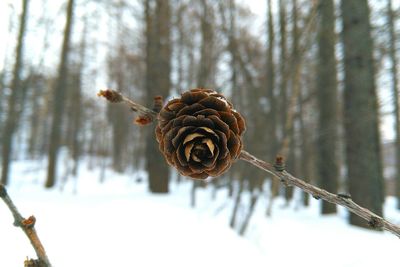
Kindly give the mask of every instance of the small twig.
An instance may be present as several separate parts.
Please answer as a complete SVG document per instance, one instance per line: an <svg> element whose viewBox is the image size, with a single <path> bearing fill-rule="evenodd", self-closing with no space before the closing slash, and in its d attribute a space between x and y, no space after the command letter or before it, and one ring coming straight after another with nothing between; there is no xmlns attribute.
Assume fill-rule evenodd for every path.
<svg viewBox="0 0 400 267"><path fill-rule="evenodd" d="M36 219L33 215L26 219L22 217L17 208L9 196L4 185L0 184L0 197L5 203L8 207L12 214L14 218L14 226L20 227L27 236L31 243L36 253L38 260L25 260L25 266L51 267L51 265L44 248L40 240L34 227ZM36 265L32 265L31 263L36 263Z"/></svg>
<svg viewBox="0 0 400 267"><path fill-rule="evenodd" d="M114 90L108 89L106 90L100 90L97 95L106 98L109 102L114 103L123 103L129 106L133 112L138 112L140 116L150 117L152 121L156 120L159 113L155 111L137 103L126 97L119 92L118 92ZM154 101L158 101L161 100L157 97Z"/></svg>
<svg viewBox="0 0 400 267"><path fill-rule="evenodd" d="M400 238L400 227L388 221L356 203L352 200L350 195L340 194L334 194L310 184L300 179L293 176L285 170L279 170L273 165L257 158L246 151L242 151L240 155L240 159L244 160L261 169L271 174L287 186L295 186L310 194L317 199L322 199L328 202L342 206L346 208L351 212L366 220L369 226L373 228L386 230Z"/></svg>

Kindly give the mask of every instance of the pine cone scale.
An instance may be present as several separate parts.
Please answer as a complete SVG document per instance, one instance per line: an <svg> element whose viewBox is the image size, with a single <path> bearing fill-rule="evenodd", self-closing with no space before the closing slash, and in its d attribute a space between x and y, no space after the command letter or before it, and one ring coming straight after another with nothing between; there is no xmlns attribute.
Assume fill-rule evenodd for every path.
<svg viewBox="0 0 400 267"><path fill-rule="evenodd" d="M185 115L190 115L196 112L203 110L205 107L198 103L194 103L196 104L188 105L187 105L179 111L176 115L176 117L179 117Z"/></svg>
<svg viewBox="0 0 400 267"><path fill-rule="evenodd" d="M218 117L214 115L209 116L209 117L214 123L216 128L224 133L229 135L229 126ZM228 137L229 139L229 136Z"/></svg>
<svg viewBox="0 0 400 267"><path fill-rule="evenodd" d="M175 137L171 137L172 139L171 141L174 147L175 148L177 149L180 143L182 143L184 139L188 134L192 133L193 130L197 128L194 126L186 126L181 128L180 128L176 134ZM177 127L173 128L175 129L179 128Z"/></svg>

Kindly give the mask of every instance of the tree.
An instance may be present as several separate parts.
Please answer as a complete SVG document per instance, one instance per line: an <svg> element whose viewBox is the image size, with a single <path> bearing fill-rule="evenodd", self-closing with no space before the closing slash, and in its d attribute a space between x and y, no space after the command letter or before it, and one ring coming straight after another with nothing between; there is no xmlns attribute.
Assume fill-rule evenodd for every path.
<svg viewBox="0 0 400 267"><path fill-rule="evenodd" d="M335 26L334 5L333 0L320 1L319 8L320 18L319 22L318 41L318 50L317 85L317 93L319 116L318 138L317 142L318 154L318 169L320 180L320 186L325 189L331 192L337 192L338 186L338 178L339 170L337 154L337 127L338 123L337 96L337 84L335 46ZM336 206L327 202L322 202L322 214L336 213Z"/></svg>
<svg viewBox="0 0 400 267"><path fill-rule="evenodd" d="M20 20L19 30L17 43L16 50L16 58L13 71L13 76L10 87L11 89L11 94L8 100L8 104L7 117L2 138L2 164L1 183L8 184L9 176L9 168L12 150L13 137L18 124L19 116L17 116L21 113L17 110L18 103L23 94L24 89L21 85L22 60L23 56L23 52L24 38L26 29L28 8L28 0L23 0L22 3L23 5Z"/></svg>
<svg viewBox="0 0 400 267"><path fill-rule="evenodd" d="M145 0L146 36L146 81L147 103L149 106L153 106L153 97L157 95L168 96L171 84L170 77L170 59L171 55L170 40L170 5L169 0L156 0L155 5L152 9L151 0ZM167 193L169 189L169 169L162 157L155 140L153 132L147 134L146 147L146 160L147 158L146 168L148 172L149 182L149 188L151 192L158 193ZM149 129L149 131L154 131L154 129Z"/></svg>
<svg viewBox="0 0 400 267"><path fill-rule="evenodd" d="M351 1L341 0L341 7L343 26L342 33L344 53L344 70L345 74L344 85L344 114L345 136L349 191L354 201L380 215L382 214L383 191L383 179L380 152L380 138L378 128L378 111L373 54L373 44L371 36L370 12L367 0L355 0ZM357 226L368 227L363 220L354 215L350 215L350 223Z"/></svg>
<svg viewBox="0 0 400 267"><path fill-rule="evenodd" d="M395 28L396 20L395 13L392 6L392 0L388 0L387 5L387 11L389 31L389 56L391 63L392 89L393 100L395 123L394 122L395 130L395 143L396 171L395 175L396 179L396 193L398 200L398 209L400 209L400 125L399 96L399 92L398 85L399 87L398 76L398 62L396 50L396 39Z"/></svg>
<svg viewBox="0 0 400 267"><path fill-rule="evenodd" d="M209 5L206 0L201 0L202 13L200 17L201 38L200 57L199 69L197 77L197 86L206 88L211 87L214 85L212 81L212 75L215 71L214 52L214 41L213 14L212 9Z"/></svg>
<svg viewBox="0 0 400 267"><path fill-rule="evenodd" d="M54 186L56 179L57 161L61 138L61 130L65 101L67 85L68 69L68 58L70 51L70 43L72 28L74 4L74 0L68 0L65 29L61 53L61 58L58 70L58 74L56 82L55 81L53 100L53 108L49 147L48 154L48 163L47 178L45 184L46 189Z"/></svg>
<svg viewBox="0 0 400 267"><path fill-rule="evenodd" d="M268 135L271 140L270 146L269 150L267 154L268 158L272 158L276 155L277 151L277 113L277 108L275 96L275 65L274 56L275 38L274 23L272 13L272 7L271 0L267 0L267 5L268 9L267 14L267 34L268 38L267 51L266 76L266 89L268 97L268 103L270 103L270 106L268 114Z"/></svg>
<svg viewBox="0 0 400 267"><path fill-rule="evenodd" d="M287 41L287 13L286 6L287 2L284 0L279 0L279 24L280 40L279 44L280 48L280 59L279 57L280 67L279 71L280 75L280 83L279 90L280 94L279 99L280 97L280 103L279 112L281 115L279 119L282 123L281 127L282 135L285 130L285 125L287 114L287 109L286 111L287 103L287 86L288 78L286 74L288 73L287 68L288 68L287 64L288 60Z"/></svg>
<svg viewBox="0 0 400 267"><path fill-rule="evenodd" d="M108 59L108 83L113 85L121 92L128 92L130 84L127 77L132 76L133 69L128 66L129 52L129 48L126 43L132 36L128 34L123 19L127 2L123 1L119 1L112 4L112 12L111 16L115 17L115 25L111 26L113 28L112 31L116 33L115 40L115 47L109 52ZM130 117L125 108L126 107L120 106L115 107L107 106L107 118L111 121L112 131L112 144L111 148L112 152L112 166L115 171L122 173L126 168L128 161L126 160L127 150L129 144L130 134L129 136Z"/></svg>

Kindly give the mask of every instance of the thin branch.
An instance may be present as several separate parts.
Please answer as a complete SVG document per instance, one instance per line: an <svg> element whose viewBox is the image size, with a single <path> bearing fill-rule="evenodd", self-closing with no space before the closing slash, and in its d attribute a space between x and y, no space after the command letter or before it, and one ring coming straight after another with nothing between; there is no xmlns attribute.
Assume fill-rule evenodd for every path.
<svg viewBox="0 0 400 267"><path fill-rule="evenodd" d="M5 203L8 207L12 214L14 218L14 226L20 227L27 236L31 243L36 253L38 260L25 260L25 266L51 267L51 265L44 248L40 240L34 227L36 219L33 215L26 219L22 217L17 208L9 196L4 185L0 184L0 197Z"/></svg>
<svg viewBox="0 0 400 267"><path fill-rule="evenodd" d="M354 202L349 195L339 194L334 194L310 184L300 179L295 177L286 171L284 169L281 161L282 159L278 157L275 165L268 163L257 158L246 151L243 150L239 157L243 160L271 174L276 178L278 178L285 186L295 186L310 194L317 199L322 199L328 202L342 206L346 208L351 212L366 220L371 228L386 230L400 238L400 227L388 221L367 209Z"/></svg>
<svg viewBox="0 0 400 267"><path fill-rule="evenodd" d="M113 90L108 89L106 90L100 90L97 95L106 98L109 102L116 103L123 103L130 107L132 111L137 112L141 115L147 116L151 118L152 120L153 121L157 119L158 114L159 113L155 111L135 102L121 94L120 92ZM156 100L157 101L159 101L159 97L155 97L155 104L157 104Z"/></svg>
<svg viewBox="0 0 400 267"><path fill-rule="evenodd" d="M334 194L310 184L296 177L285 171L282 157L277 157L275 164L273 165L257 158L246 151L242 150L239 158L269 173L274 177L279 179L285 186L294 186L310 194L317 199L322 199L328 202L342 206L346 208L351 212L366 220L369 226L375 229L382 229L390 232L400 238L400 227L388 221L369 210L359 205L353 201L349 195L341 194ZM133 110L141 113L146 116L150 116L154 119L157 119L157 112L154 111L132 101L115 91L109 90L101 91L97 94L104 97L111 102L117 103L120 102L124 102L134 109Z"/></svg>

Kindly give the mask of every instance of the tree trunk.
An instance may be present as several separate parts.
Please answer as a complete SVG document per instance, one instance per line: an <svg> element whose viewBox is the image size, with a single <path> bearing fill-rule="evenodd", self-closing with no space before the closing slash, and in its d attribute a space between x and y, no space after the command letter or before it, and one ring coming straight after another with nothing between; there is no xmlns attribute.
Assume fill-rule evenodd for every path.
<svg viewBox="0 0 400 267"><path fill-rule="evenodd" d="M373 47L369 17L370 13L367 0L341 0L341 7L343 24L344 66L345 75L344 92L344 117L349 190L354 201L381 216L382 215L383 185L382 164L380 154L380 139L378 127L378 107L375 80L375 75L373 55ZM355 215L351 214L350 219L351 224L363 227L368 227L364 220Z"/></svg>
<svg viewBox="0 0 400 267"><path fill-rule="evenodd" d="M171 54L170 47L170 5L168 0L157 0L155 13L151 8L150 0L145 0L145 6L146 28L146 37L147 41L146 48L146 76L147 106L153 106L153 97L157 95L168 96L170 88L170 58ZM146 167L148 172L149 182L149 188L152 193L167 193L169 190L169 169L159 150L154 137L154 125L148 128L146 144Z"/></svg>
<svg viewBox="0 0 400 267"><path fill-rule="evenodd" d="M211 10L206 0L201 0L202 14L200 19L201 29L201 36L200 59L199 70L197 78L197 86L206 88L211 87L211 89L214 85L212 82L212 75L214 71L215 64L213 59L214 45L213 46L214 40L213 15Z"/></svg>
<svg viewBox="0 0 400 267"><path fill-rule="evenodd" d="M18 115L19 113L17 109L18 102L23 94L22 90L24 90L21 86L21 76L23 51L24 39L26 29L28 8L28 0L22 0L23 8L22 13L20 19L20 24L17 43L16 52L16 59L13 71L13 76L12 81L10 86L11 90L11 94L8 100L8 104L7 117L5 124L2 140L2 166L1 181L4 185L8 184L9 180L9 169L12 151L13 136L17 127L19 118Z"/></svg>
<svg viewBox="0 0 400 267"><path fill-rule="evenodd" d="M237 87L238 82L237 59L237 43L236 34L237 30L236 23L236 4L234 0L229 0L228 6L229 10L228 15L228 22L224 16L224 6L220 5L220 12L222 16L223 23L229 25L229 27L226 31L228 36L228 49L230 56L230 68L231 74L230 78L231 88L232 95L231 96L233 102L235 106L239 107L239 103L242 102L240 89ZM228 181L228 196L233 197L235 179L234 181L235 174L239 171L239 168L233 168L232 177ZM232 229L235 225L231 225Z"/></svg>
<svg viewBox="0 0 400 267"><path fill-rule="evenodd" d="M283 134L282 155L288 157L287 161L288 163L288 170L294 171L296 167L296 160L295 151L296 147L295 132L295 115L297 111L293 107L294 104L297 103L297 99L300 94L301 84L301 70L300 45L299 41L300 39L298 23L298 7L297 0L292 0L292 18L293 22L292 37L293 42L292 49L292 65L291 65L293 72L289 74L294 76L290 79L291 83L291 87L290 96L287 100L284 100L290 108L285 111L286 115L285 116L285 126ZM293 187L285 187L285 197L288 203L293 197ZM287 144L289 151L285 153L285 139L289 143Z"/></svg>
<svg viewBox="0 0 400 267"><path fill-rule="evenodd" d="M45 184L46 189L54 186L56 181L57 159L61 141L61 129L64 110L66 90L67 90L68 64L68 58L70 50L70 43L72 27L73 16L74 0L68 0L64 36L61 53L61 59L58 70L58 76L54 87L53 108L53 114L51 126L50 141L48 153L48 163L47 178Z"/></svg>
<svg viewBox="0 0 400 267"><path fill-rule="evenodd" d="M259 197L259 193L257 190L253 190L250 195L250 203L248 213L247 213L243 222L239 230L239 235L244 236L248 227L250 223L250 220L252 216L255 211L257 201Z"/></svg>
<svg viewBox="0 0 400 267"><path fill-rule="evenodd" d="M320 180L320 186L326 190L335 193L338 189L338 180L339 170L337 152L337 133L338 115L337 104L338 100L337 95L337 84L335 46L335 26L334 5L333 0L320 1L319 7L320 17L319 23L318 47L317 88L319 115L319 122L317 148L318 148L318 168ZM322 214L336 213L336 205L324 201L322 204Z"/></svg>
<svg viewBox="0 0 400 267"><path fill-rule="evenodd" d="M304 102L304 97L301 91L298 99L299 113L299 122L301 146L300 147L301 152L300 156L301 160L300 165L300 173L304 180L304 181L309 183L311 178L312 158L312 154L310 146L311 146L310 137L310 130L306 127L305 118L307 115L305 111ZM310 199L309 193L301 192L302 204L305 206L309 206L309 197Z"/></svg>
<svg viewBox="0 0 400 267"><path fill-rule="evenodd" d="M31 99L32 105L32 109L29 120L30 124L29 128L30 130L29 138L28 143L28 153L31 158L35 158L37 151L38 153L37 148L38 136L41 118L40 117L40 111L39 113L40 106L39 99L42 93L42 88L36 88L38 87L34 88L33 93Z"/></svg>
<svg viewBox="0 0 400 267"><path fill-rule="evenodd" d="M235 197L234 205L230 221L230 227L234 229L236 225L238 211L241 204L241 199L244 188L244 181L243 174L240 170L239 172L239 183L237 193Z"/></svg>
<svg viewBox="0 0 400 267"><path fill-rule="evenodd" d="M280 97L280 103L279 112L281 115L279 119L282 122L281 127L282 136L285 130L285 125L287 113L286 106L287 108L287 83L290 78L286 76L287 72L287 29L286 24L287 16L286 7L287 1L283 0L279 0L279 20L280 42L280 71L279 69L280 75L280 94L279 99Z"/></svg>
<svg viewBox="0 0 400 267"><path fill-rule="evenodd" d="M271 159L275 157L277 152L278 147L277 126L277 108L275 96L275 67L274 56L275 38L274 25L272 11L272 7L271 0L268 0L267 4L268 8L267 15L268 19L267 26L268 29L267 34L268 38L267 51L267 62L266 69L267 67L266 80L266 87L268 99L268 103L270 103L270 106L268 114L268 133L267 135L269 139L268 143L270 147L268 152L266 156Z"/></svg>
<svg viewBox="0 0 400 267"><path fill-rule="evenodd" d="M389 35L389 49L391 64L392 85L392 89L395 123L394 122L395 132L395 147L396 151L395 155L396 159L396 171L395 175L396 179L396 188L397 204L397 208L400 209L400 125L399 102L399 92L398 85L399 87L398 76L398 62L396 50L396 37L395 30L396 20L395 13L392 6L392 0L388 0L388 5L387 9L388 15Z"/></svg>

